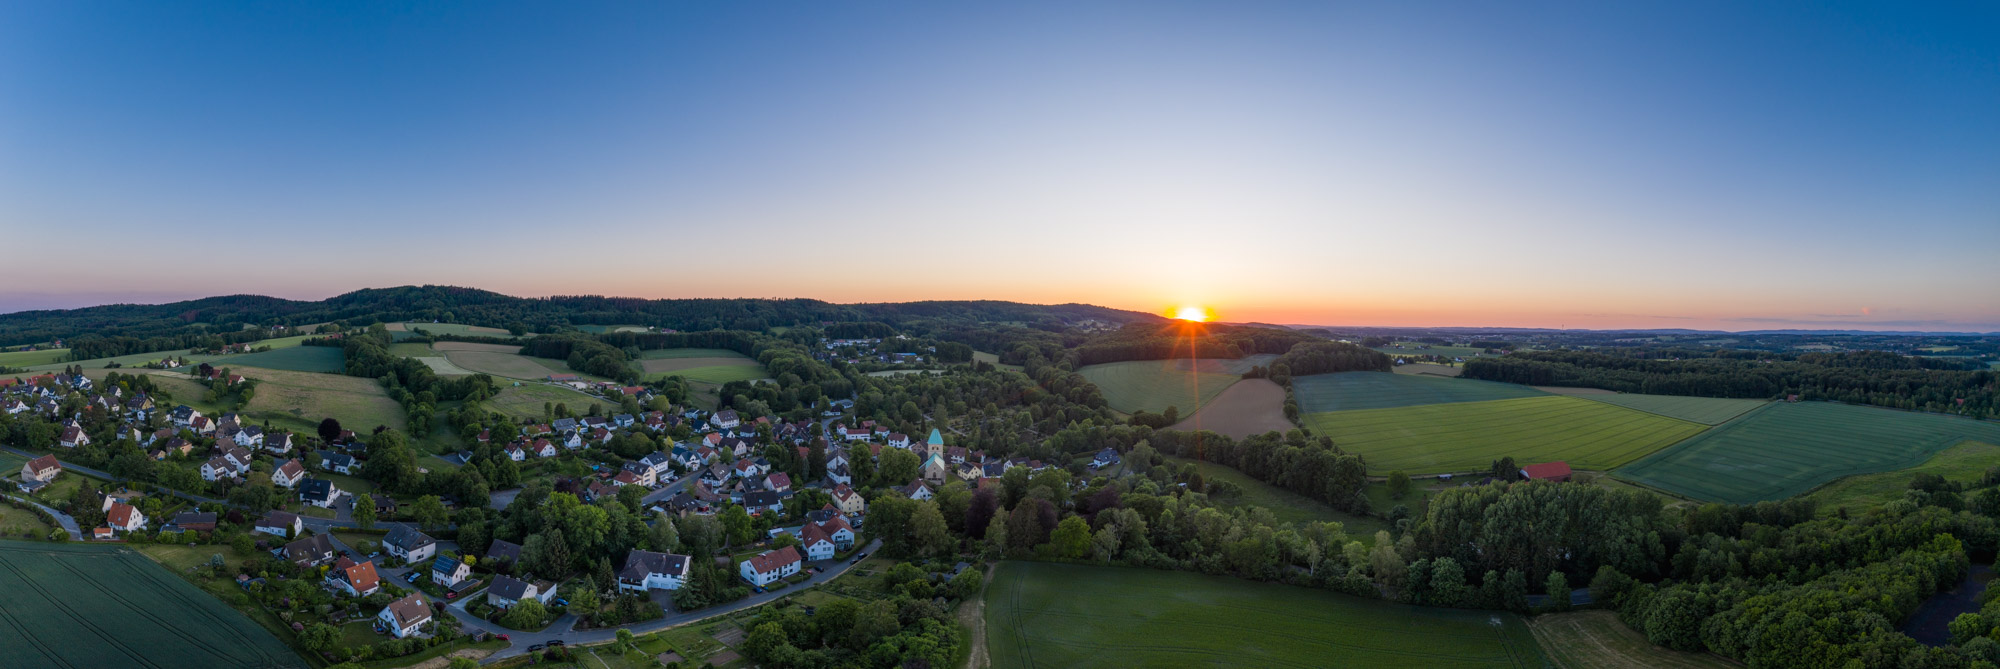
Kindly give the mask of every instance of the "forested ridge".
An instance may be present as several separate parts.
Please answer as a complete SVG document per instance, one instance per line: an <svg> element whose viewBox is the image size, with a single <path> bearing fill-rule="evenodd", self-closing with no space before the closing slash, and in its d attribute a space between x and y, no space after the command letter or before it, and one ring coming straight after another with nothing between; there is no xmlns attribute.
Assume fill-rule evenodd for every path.
<svg viewBox="0 0 2000 669"><path fill-rule="evenodd" d="M2000 416L2000 372L1938 369L1946 363L1883 352L1815 353L1792 357L1741 351L1683 351L1679 359L1651 357L1660 352L1630 354L1572 351L1517 352L1504 357L1476 359L1465 363L1463 377L1531 385L1588 387L1634 393L1764 399L1797 395L1804 400L1827 400L1988 418Z"/></svg>

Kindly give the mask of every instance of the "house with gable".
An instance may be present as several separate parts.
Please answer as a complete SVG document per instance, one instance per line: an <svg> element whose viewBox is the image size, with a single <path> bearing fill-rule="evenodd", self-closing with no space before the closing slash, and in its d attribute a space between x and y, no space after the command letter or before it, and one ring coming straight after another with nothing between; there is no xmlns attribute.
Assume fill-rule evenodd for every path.
<svg viewBox="0 0 2000 669"><path fill-rule="evenodd" d="M406 525L398 525L385 535L382 545L387 553L402 560L407 563L418 564L433 557L436 552L436 541L428 535Z"/></svg>
<svg viewBox="0 0 2000 669"><path fill-rule="evenodd" d="M692 560L689 556L638 550L629 551L623 567L617 574L619 591L643 594L646 590L676 590L683 584L689 575Z"/></svg>
<svg viewBox="0 0 2000 669"><path fill-rule="evenodd" d="M385 606L377 617L376 628L399 638L405 638L416 634L423 624L430 623L432 616L431 609L419 593L412 593Z"/></svg>
<svg viewBox="0 0 2000 669"><path fill-rule="evenodd" d="M803 560L797 550L790 545L779 549L762 553L741 562L739 566L739 573L745 580L757 586L767 586L774 582L798 573L803 565Z"/></svg>

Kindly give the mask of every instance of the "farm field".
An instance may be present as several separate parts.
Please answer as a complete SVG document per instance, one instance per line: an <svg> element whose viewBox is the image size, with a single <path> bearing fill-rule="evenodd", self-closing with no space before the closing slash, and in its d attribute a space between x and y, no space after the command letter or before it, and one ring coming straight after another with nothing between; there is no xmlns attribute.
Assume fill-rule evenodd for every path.
<svg viewBox="0 0 2000 669"><path fill-rule="evenodd" d="M1429 355L1451 357L1464 357L1468 358L1485 355L1484 349L1462 346L1454 346L1416 343L1417 342L1398 342L1394 345L1378 347L1372 349L1393 356L1410 356ZM1404 348L1397 348L1400 344ZM1425 346L1429 348L1419 348Z"/></svg>
<svg viewBox="0 0 2000 669"><path fill-rule="evenodd" d="M344 351L339 348L319 346L291 346L270 351L224 356L213 359L210 365L235 367L243 366L295 371L337 374L344 370Z"/></svg>
<svg viewBox="0 0 2000 669"><path fill-rule="evenodd" d="M1234 373L1188 371L1191 363L1185 360L1148 360L1119 362L1085 366L1076 370L1097 387L1111 409L1126 413L1134 413L1141 410L1158 413L1175 406L1182 415L1192 414L1227 388L1240 380L1240 374ZM1209 369L1220 369L1220 361L1215 361L1215 366Z"/></svg>
<svg viewBox="0 0 2000 669"><path fill-rule="evenodd" d="M416 332L421 330L440 335L494 337L513 337L512 333L504 329L487 327L445 323L408 323L391 323L386 326L391 331L397 331Z"/></svg>
<svg viewBox="0 0 2000 669"><path fill-rule="evenodd" d="M989 655L995 669L1046 667L1175 667L1196 666L1320 667L1336 657L1346 667L1542 667L1546 662L1525 623L1511 613L1424 608L1356 598L1319 590L1178 572L1014 561L1002 562L985 596Z"/></svg>
<svg viewBox="0 0 2000 669"><path fill-rule="evenodd" d="M1392 371L1399 374L1428 375L1432 376L1459 377L1463 372L1463 367L1426 363L1406 363L1408 364L1393 366Z"/></svg>
<svg viewBox="0 0 2000 669"><path fill-rule="evenodd" d="M438 342L432 347L437 351L442 351L447 360L458 367L473 373L483 373L498 377L529 380L542 380L553 374L575 374L581 378L598 378L577 373L569 369L566 363L559 360L535 358L518 354L520 347L508 345L482 344L455 342Z"/></svg>
<svg viewBox="0 0 2000 669"><path fill-rule="evenodd" d="M306 667L305 662L263 628L135 551L121 547L0 542L0 587L11 595L0 613L0 659L0 667L145 667L155 669L207 669L213 667Z"/></svg>
<svg viewBox="0 0 2000 669"><path fill-rule="evenodd" d="M648 332L647 326L633 325L577 325L576 328L581 331L596 334L600 334L616 332Z"/></svg>
<svg viewBox="0 0 2000 669"><path fill-rule="evenodd" d="M1349 536L1365 539L1378 530L1390 529L1389 525L1381 519L1369 516L1357 516L1339 511L1321 502L1258 480L1231 467L1187 458L1167 457L1163 466L1178 469L1184 465L1193 465L1207 482L1227 481L1241 488L1244 492L1240 498L1233 500L1210 500L1220 507L1257 506L1269 510L1278 521L1286 523L1335 521L1343 523Z"/></svg>
<svg viewBox="0 0 2000 669"><path fill-rule="evenodd" d="M1613 472L1618 477L1696 499L1739 504L1792 497L1843 477L1904 469L1916 466L1948 447L1967 439L2000 444L2000 423L1826 402L1776 403Z"/></svg>
<svg viewBox="0 0 2000 669"><path fill-rule="evenodd" d="M1189 431L1198 430L1210 430L1238 439L1275 430L1282 433L1295 427L1284 415L1285 392L1282 387L1267 379L1247 379L1230 386L1189 417L1174 425L1170 429Z"/></svg>
<svg viewBox="0 0 2000 669"><path fill-rule="evenodd" d="M1603 402L1658 415L1710 425L1718 425L1766 404L1766 400L1674 396L1620 393L1559 393L1594 401Z"/></svg>
<svg viewBox="0 0 2000 669"><path fill-rule="evenodd" d="M595 403L608 410L614 407L596 398L564 386L545 384L525 384L504 388L484 403L485 408L513 416L540 420L544 415L544 403L564 403L571 411L579 415L586 413L590 404Z"/></svg>
<svg viewBox="0 0 2000 669"><path fill-rule="evenodd" d="M422 357L437 356L442 354L433 351L428 343L392 343L387 350L389 354L405 357Z"/></svg>
<svg viewBox="0 0 2000 669"><path fill-rule="evenodd" d="M1912 478L1919 473L1937 474L1949 480L1965 484L1969 488L1980 480L1986 469L2000 465L2000 445L1967 441L1946 449L1917 466L1906 469L1847 477L1821 487L1806 495L1804 499L1816 502L1821 515L1831 515L1844 506L1856 512L1902 498Z"/></svg>
<svg viewBox="0 0 2000 669"><path fill-rule="evenodd" d="M1375 372L1341 372L1297 377L1293 378L1293 391L1298 399L1302 413L1379 409L1450 403L1473 402L1540 396L1546 394L1527 386L1469 379L1442 378L1434 376Z"/></svg>
<svg viewBox="0 0 2000 669"><path fill-rule="evenodd" d="M1021 371L1023 368L1019 365L1002 364L997 354L975 351L973 360L986 362L995 366L1000 369L1012 371Z"/></svg>
<svg viewBox="0 0 2000 669"><path fill-rule="evenodd" d="M61 349L46 349L30 351L14 351L0 352L0 367L27 367L39 365L59 364L62 359L69 354L69 348Z"/></svg>
<svg viewBox="0 0 2000 669"><path fill-rule="evenodd" d="M734 351L725 349L695 348L676 348L672 349L654 349L641 351L640 360L666 360L690 358L730 358L750 360L750 358Z"/></svg>
<svg viewBox="0 0 2000 669"><path fill-rule="evenodd" d="M1331 437L1344 449L1364 456L1372 473L1397 470L1418 474L1486 470L1499 457L1511 456L1522 464L1563 459L1576 469L1610 469L1633 461L1701 432L1706 426L1574 397L1543 396L1512 399L1306 414L1305 421L1317 434Z"/></svg>
<svg viewBox="0 0 2000 669"><path fill-rule="evenodd" d="M442 376L459 376L472 375L477 373L454 364L448 357L437 356L439 357L419 357L413 358L426 365L436 374Z"/></svg>
<svg viewBox="0 0 2000 669"><path fill-rule="evenodd" d="M380 424L397 429L406 429L407 418L402 407L389 397L377 380L328 374L256 368L242 368L237 372L260 382L251 402L238 410L246 422L259 423L268 420L275 426L310 435L322 419L331 416L357 432L365 432ZM153 374L171 379L184 376L176 371L153 370ZM174 392L178 402L189 403L179 392ZM200 400L202 395L197 393L187 399Z"/></svg>
<svg viewBox="0 0 2000 669"><path fill-rule="evenodd" d="M708 366L683 369L668 373L648 374L647 378L655 379L670 376L681 376L687 380L718 385L736 381L752 381L769 378L769 372L760 365L733 365Z"/></svg>
<svg viewBox="0 0 2000 669"><path fill-rule="evenodd" d="M1528 620L1528 626L1550 660L1561 669L1632 668L1696 669L1723 669L1742 666L1714 654L1676 651L1653 645L1645 636L1622 623L1613 612L1600 610L1540 615Z"/></svg>

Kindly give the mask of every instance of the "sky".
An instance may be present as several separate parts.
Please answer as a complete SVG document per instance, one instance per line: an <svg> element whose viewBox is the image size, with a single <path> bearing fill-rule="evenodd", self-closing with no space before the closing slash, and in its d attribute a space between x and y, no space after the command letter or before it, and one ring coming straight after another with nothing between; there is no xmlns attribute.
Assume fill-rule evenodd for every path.
<svg viewBox="0 0 2000 669"><path fill-rule="evenodd" d="M0 312L251 293L314 300L366 287L449 283L517 295L590 294L647 297L807 297L842 302L972 299L1089 303L1159 313L1195 303L1227 321L1403 326L2000 330L2000 6L1993 3L1469 2L626 3L396 2L0 2Z"/></svg>

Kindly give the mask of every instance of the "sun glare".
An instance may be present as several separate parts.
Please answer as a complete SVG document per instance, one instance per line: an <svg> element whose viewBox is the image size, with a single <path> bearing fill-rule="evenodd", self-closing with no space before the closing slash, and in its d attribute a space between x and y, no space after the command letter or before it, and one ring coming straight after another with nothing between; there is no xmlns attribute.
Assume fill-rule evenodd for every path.
<svg viewBox="0 0 2000 669"><path fill-rule="evenodd" d="M1211 319L1211 313L1204 307L1189 305L1191 306L1182 306L1177 309L1173 317L1180 320L1195 322L1205 322Z"/></svg>

